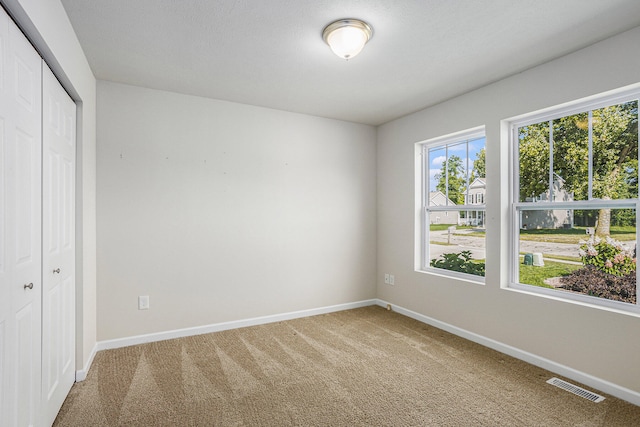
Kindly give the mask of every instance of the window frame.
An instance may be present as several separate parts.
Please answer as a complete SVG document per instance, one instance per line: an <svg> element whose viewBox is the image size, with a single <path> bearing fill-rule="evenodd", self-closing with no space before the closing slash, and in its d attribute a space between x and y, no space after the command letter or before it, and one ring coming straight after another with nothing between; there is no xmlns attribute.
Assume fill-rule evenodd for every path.
<svg viewBox="0 0 640 427"><path fill-rule="evenodd" d="M553 297L564 301L581 303L597 308L606 308L622 312L640 314L640 296L639 287L640 269L636 267L636 304L627 303L589 295L519 283L520 250L520 212L525 211L570 209L575 210L593 210L602 208L621 209L635 209L636 225L636 246L640 241L640 231L637 226L640 218L640 189L635 198L605 200L592 197L592 167L589 165L589 188L587 200L569 201L540 201L534 202L520 201L519 140L518 131L522 127L582 113L588 113L601 108L636 101L640 111L640 88L636 88L597 95L584 100L547 109L542 112L527 114L507 121L509 132L509 154L510 158L509 175L509 209L510 213L509 236L509 271L507 288ZM638 120L638 143L640 146L640 120ZM592 147L589 146L589 162L592 163ZM552 188L550 188L550 200L552 193ZM640 149L637 159L640 160ZM548 167L553 168L553 163Z"/></svg>
<svg viewBox="0 0 640 427"><path fill-rule="evenodd" d="M485 142L484 148L486 157L486 138L485 125L430 139L416 143L420 160L420 231L419 236L420 242L419 249L420 253L417 268L420 272L435 274L481 284L485 284L485 277L477 275L438 268L430 267L429 246L429 235L430 231L429 214L433 212L446 212L455 211L459 213L465 211L483 211L486 222L486 206L483 199L483 204L469 204L469 197L470 173L468 174L467 189L465 196L465 204L461 205L430 206L429 190L430 186L429 150L438 147L445 147L484 138ZM485 236L485 267L486 263L486 234Z"/></svg>

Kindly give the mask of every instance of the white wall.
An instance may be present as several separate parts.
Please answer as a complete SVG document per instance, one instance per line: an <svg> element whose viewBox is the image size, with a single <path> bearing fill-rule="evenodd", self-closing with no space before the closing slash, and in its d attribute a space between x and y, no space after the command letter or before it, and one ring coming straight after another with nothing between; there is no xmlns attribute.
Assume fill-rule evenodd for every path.
<svg viewBox="0 0 640 427"><path fill-rule="evenodd" d="M507 284L508 202L508 149L506 139L501 138L501 120L638 82L640 78L640 27L621 35L449 101L381 126L378 132L378 277L378 297L439 321L535 355L640 394L640 339L640 317L608 311L500 288ZM487 273L485 286L414 271L415 203L415 142L486 124L487 142ZM395 286L384 285L382 278L385 272L395 274Z"/></svg>
<svg viewBox="0 0 640 427"><path fill-rule="evenodd" d="M360 301L375 297L376 191L375 164L376 131L374 127L100 81L98 85L98 337L99 341ZM142 312L137 309L137 296L150 295L150 309Z"/></svg>
<svg viewBox="0 0 640 427"><path fill-rule="evenodd" d="M96 81L86 59L62 5L59 0L1 0L3 4L25 33L78 105L77 144L76 244L77 250L76 266L77 302L77 342L76 365L78 370L86 369L96 342L96 240L95 227L96 205L95 191L96 167L95 153L96 135Z"/></svg>

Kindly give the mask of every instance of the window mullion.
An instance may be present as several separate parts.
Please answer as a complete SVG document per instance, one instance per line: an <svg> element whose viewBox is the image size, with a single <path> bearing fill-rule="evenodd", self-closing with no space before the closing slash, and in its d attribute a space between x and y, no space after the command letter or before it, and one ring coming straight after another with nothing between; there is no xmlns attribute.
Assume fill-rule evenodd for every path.
<svg viewBox="0 0 640 427"><path fill-rule="evenodd" d="M445 189L446 203L448 206L449 196L449 186L448 177L449 179L448 170L449 157L448 150L448 145L446 145L445 148L445 169L444 167L445 173Z"/></svg>
<svg viewBox="0 0 640 427"><path fill-rule="evenodd" d="M588 116L588 200L591 200L593 197L593 111L589 109Z"/></svg>
<svg viewBox="0 0 640 427"><path fill-rule="evenodd" d="M513 144L511 152L513 153L512 166L510 173L513 179L513 187L511 188L512 202L516 202L520 201L520 179L519 175L520 171L519 150L519 128L516 126L512 126L512 136L515 143Z"/></svg>
<svg viewBox="0 0 640 427"><path fill-rule="evenodd" d="M636 223L637 225L640 218L640 200L636 200ZM639 297L638 286L636 286L636 307L640 307L640 299ZM636 268L636 284L640 282L639 277L640 279L640 269ZM639 232L636 226L636 242L640 241L639 240ZM637 243L636 248L634 252L635 257L637 260ZM638 135L640 140L640 122L639 125L639 131ZM639 104L640 107L640 101Z"/></svg>
<svg viewBox="0 0 640 427"><path fill-rule="evenodd" d="M554 201L553 182L553 173L554 167L553 156L554 152L553 129L553 120L549 120L549 166L550 164L549 171L549 200L550 202Z"/></svg>
<svg viewBox="0 0 640 427"><path fill-rule="evenodd" d="M470 184L469 179L469 140L467 140L466 143L466 163L465 167L466 175L465 179L466 183L466 188L464 198L465 198L464 202L465 204L469 204L469 188Z"/></svg>
<svg viewBox="0 0 640 427"><path fill-rule="evenodd" d="M421 181L423 184L422 198L423 202L423 207L427 208L430 202L429 194L430 184L430 178L428 172L428 162L429 154L427 146L422 146L421 155L422 156L421 163Z"/></svg>

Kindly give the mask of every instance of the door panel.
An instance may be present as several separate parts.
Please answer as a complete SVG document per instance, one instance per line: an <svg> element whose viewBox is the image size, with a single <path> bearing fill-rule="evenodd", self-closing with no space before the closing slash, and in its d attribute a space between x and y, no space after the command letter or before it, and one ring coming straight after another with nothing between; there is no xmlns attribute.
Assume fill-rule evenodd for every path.
<svg viewBox="0 0 640 427"><path fill-rule="evenodd" d="M60 227L58 226L60 218L58 216L60 212L59 205L60 198L58 193L60 189L59 176L59 154L55 152L45 153L45 162L44 169L49 171L44 177L44 187L43 191L46 195L43 199L44 207L50 214L43 217L43 221L47 222L44 228L44 239L47 244L42 246L48 251L49 256L54 256L59 254L60 249L58 245L60 241L59 237Z"/></svg>
<svg viewBox="0 0 640 427"><path fill-rule="evenodd" d="M14 226L17 267L24 265L28 267L37 261L40 244L36 239L38 235L37 225L41 216L37 210L40 206L35 199L39 196L39 146L39 139L37 135L30 135L21 129L16 129L16 142L14 148L15 156L13 160L15 167L15 192L16 192ZM25 194L29 197L20 197Z"/></svg>
<svg viewBox="0 0 640 427"><path fill-rule="evenodd" d="M43 336L46 337L46 343L53 348L57 347L62 341L60 336L61 332L61 327L60 323L61 317L61 284L58 282L51 287L45 290L46 294L44 300L46 305L42 311L48 313L47 321L43 322ZM48 394L44 398L51 399L51 393L56 390L59 382L58 374L60 363L60 354L56 351L49 351L48 357L43 357L43 385ZM45 343L43 350L48 347Z"/></svg>
<svg viewBox="0 0 640 427"><path fill-rule="evenodd" d="M62 183L61 186L63 193L61 200L62 206L61 231L62 235L60 241L63 251L71 251L75 253L75 172L75 159L65 158L62 165L63 170L61 172ZM75 154L75 146L69 149Z"/></svg>
<svg viewBox="0 0 640 427"><path fill-rule="evenodd" d="M29 60L29 52L23 52L21 49L13 52L15 54L14 61L15 69L14 80L16 100L24 108L27 113L37 112L40 104L39 101L40 95L39 90L40 86L40 82L35 80L40 74L33 67Z"/></svg>
<svg viewBox="0 0 640 427"><path fill-rule="evenodd" d="M75 276L70 276L62 283L61 302L61 339L62 343L61 356L62 375L67 375L67 383L71 382L72 385L75 380L75 296Z"/></svg>
<svg viewBox="0 0 640 427"><path fill-rule="evenodd" d="M75 379L75 196L75 104L62 88L49 69L43 66L43 188L42 192L43 208L43 335L42 355L44 368L42 389L43 409L46 423L52 423Z"/></svg>
<svg viewBox="0 0 640 427"><path fill-rule="evenodd" d="M35 365L39 365L40 360L39 353L40 348L37 344L36 340L32 339L32 331L39 326L40 319L39 312L39 307L34 304L27 304L16 313L16 324L17 328L15 352L15 359L18 365L17 374L17 390L16 394L17 412L17 426L31 426L38 425L37 414L38 416L38 399L28 397L39 395L40 375L40 371L33 368Z"/></svg>
<svg viewBox="0 0 640 427"><path fill-rule="evenodd" d="M7 338L7 327L8 321L7 317L0 317L0 425L9 425L9 410L10 404L8 400L10 393L9 387L13 384L12 378L10 376L11 372L7 367L6 354L9 342ZM0 286L3 286L2 281L0 278ZM0 307L0 312L2 312L4 308ZM0 290L0 297L2 293Z"/></svg>
<svg viewBox="0 0 640 427"><path fill-rule="evenodd" d="M3 170L0 174L0 300L2 300L2 284L5 282L2 279L6 273L6 246L7 242L5 240L5 197L6 193L5 182L6 169L4 151L5 153L5 143L4 136L5 132L4 117L2 117L2 112L0 109L0 166ZM0 38L0 47L2 41Z"/></svg>

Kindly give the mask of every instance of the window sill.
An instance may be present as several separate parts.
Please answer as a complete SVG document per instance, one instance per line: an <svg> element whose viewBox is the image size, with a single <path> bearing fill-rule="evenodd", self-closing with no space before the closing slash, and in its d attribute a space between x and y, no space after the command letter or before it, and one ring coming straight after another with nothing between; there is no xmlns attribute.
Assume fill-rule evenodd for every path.
<svg viewBox="0 0 640 427"><path fill-rule="evenodd" d="M501 289L514 292L548 299L564 303L574 304L591 309L602 310L613 313L625 315L640 318L640 307L636 305L575 293L544 288L540 288L530 285L525 285L517 283L512 283Z"/></svg>
<svg viewBox="0 0 640 427"><path fill-rule="evenodd" d="M429 268L423 268L414 270L419 273L432 275L454 280L466 282L471 284L480 285L485 285L485 277L464 273L454 271L450 271L441 269Z"/></svg>

